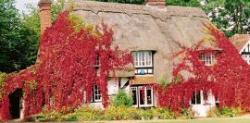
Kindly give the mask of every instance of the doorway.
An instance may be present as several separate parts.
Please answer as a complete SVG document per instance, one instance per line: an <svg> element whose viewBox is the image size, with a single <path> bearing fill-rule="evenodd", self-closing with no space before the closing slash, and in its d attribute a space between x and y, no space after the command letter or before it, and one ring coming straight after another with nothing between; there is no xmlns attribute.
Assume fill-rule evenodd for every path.
<svg viewBox="0 0 250 123"><path fill-rule="evenodd" d="M212 108L216 106L216 102L215 97L212 93L211 90L207 92L206 92L202 90L197 90L193 92L192 98L190 102L191 102L191 106L192 110L194 113L195 117L207 117L208 113Z"/></svg>
<svg viewBox="0 0 250 123"><path fill-rule="evenodd" d="M13 93L9 95L9 103L10 103L9 107L10 115L12 119L19 119L21 115L22 105L22 96L23 94L22 89L16 89Z"/></svg>

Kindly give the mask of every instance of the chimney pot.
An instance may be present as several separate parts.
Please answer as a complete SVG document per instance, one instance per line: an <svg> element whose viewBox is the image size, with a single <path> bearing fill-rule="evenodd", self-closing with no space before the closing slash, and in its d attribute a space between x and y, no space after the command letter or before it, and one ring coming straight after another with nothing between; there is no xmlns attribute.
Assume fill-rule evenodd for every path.
<svg viewBox="0 0 250 123"><path fill-rule="evenodd" d="M146 0L146 4L152 6L165 6L166 2L165 4L165 0Z"/></svg>
<svg viewBox="0 0 250 123"><path fill-rule="evenodd" d="M44 4L52 4L51 0L40 0L38 3L38 5L39 7L43 5Z"/></svg>

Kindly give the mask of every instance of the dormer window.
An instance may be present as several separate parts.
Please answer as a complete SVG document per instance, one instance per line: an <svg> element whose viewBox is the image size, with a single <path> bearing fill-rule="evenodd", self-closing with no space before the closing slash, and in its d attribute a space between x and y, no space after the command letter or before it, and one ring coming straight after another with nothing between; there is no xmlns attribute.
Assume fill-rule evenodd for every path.
<svg viewBox="0 0 250 123"><path fill-rule="evenodd" d="M211 52L212 53L202 53L200 57L200 60L207 66L211 66L215 64L215 54Z"/></svg>
<svg viewBox="0 0 250 123"><path fill-rule="evenodd" d="M136 67L135 74L138 75L153 74L153 55L152 51L135 51L137 52L133 52L134 64L135 69Z"/></svg>

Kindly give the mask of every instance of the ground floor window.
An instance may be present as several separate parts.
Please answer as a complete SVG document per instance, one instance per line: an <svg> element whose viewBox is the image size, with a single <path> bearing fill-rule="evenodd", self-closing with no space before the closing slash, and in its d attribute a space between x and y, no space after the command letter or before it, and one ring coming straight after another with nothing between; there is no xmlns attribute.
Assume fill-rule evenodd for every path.
<svg viewBox="0 0 250 123"><path fill-rule="evenodd" d="M196 104L201 104L201 92L199 89L197 92L197 90L193 92L192 99L191 100L191 104L195 105Z"/></svg>
<svg viewBox="0 0 250 123"><path fill-rule="evenodd" d="M133 86L135 87L131 87L132 96L133 100L133 105L137 107L149 107L153 106L153 88L149 86Z"/></svg>
<svg viewBox="0 0 250 123"><path fill-rule="evenodd" d="M102 99L100 89L96 84L93 88L93 96L92 101L95 102L100 102Z"/></svg>

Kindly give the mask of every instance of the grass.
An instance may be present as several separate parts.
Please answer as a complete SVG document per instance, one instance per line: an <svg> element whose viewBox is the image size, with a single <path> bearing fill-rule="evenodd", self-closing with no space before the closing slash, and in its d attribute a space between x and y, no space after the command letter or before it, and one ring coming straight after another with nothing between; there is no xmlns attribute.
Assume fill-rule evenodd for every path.
<svg viewBox="0 0 250 123"><path fill-rule="evenodd" d="M87 123L107 123L105 122L110 123L250 123L250 117L237 117L233 118L210 118L194 119L187 119L189 120L183 119L178 119L174 120L176 119L170 120L144 120L146 121L140 120L130 120L114 121L90 121Z"/></svg>

